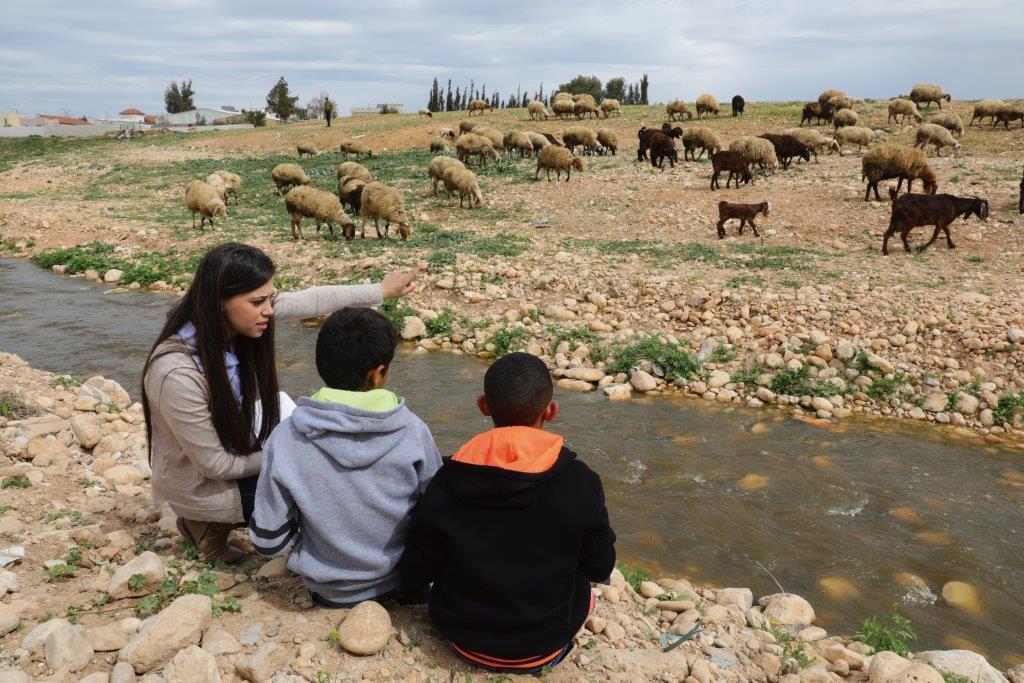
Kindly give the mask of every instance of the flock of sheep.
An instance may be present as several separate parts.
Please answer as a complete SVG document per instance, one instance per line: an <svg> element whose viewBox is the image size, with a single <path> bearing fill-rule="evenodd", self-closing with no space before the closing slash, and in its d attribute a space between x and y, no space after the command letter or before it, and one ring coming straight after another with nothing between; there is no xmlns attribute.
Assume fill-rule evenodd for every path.
<svg viewBox="0 0 1024 683"><path fill-rule="evenodd" d="M755 167L772 174L778 166L786 170L795 159L818 162L818 153L842 154L845 145L862 152L862 180L867 181L865 199L881 200L877 185L884 180L897 179L897 194L906 180L909 193L919 179L926 194L935 195L939 181L927 161L926 148L958 150L965 126L957 114L938 110L926 123L917 106L951 102L951 96L936 84L918 84L907 97L889 101L887 122L917 123L914 146L885 142L886 132L861 125L855 100L839 90L827 90L803 107L800 125L775 133L740 137L726 146L716 130L706 125L679 127L666 122L659 128L641 128L638 132L638 159L663 169L666 159L673 167L678 160L675 139L682 143L685 161L707 157L711 162L711 190L719 188L719 177L726 175L726 186L753 183ZM608 128L592 129L581 123L583 118L603 118L622 113L618 101L606 99L599 106L591 95L560 92L552 100L551 113L541 101L530 102L526 110L530 120L575 117L579 122L562 130L560 140L553 134L516 130L508 131L464 120L457 131L443 127L430 144L430 151L441 154L430 161L426 170L436 197L441 184L450 202L458 194L460 207L481 205L484 199L477 176L468 166L474 158L482 166L506 156L536 157L535 180L545 171L550 182L552 170L556 180L584 170L583 155L617 153L620 144L616 132ZM331 238L336 224L347 240L355 236L355 225L346 212L345 206L363 219L362 237L367 220L373 220L379 237L387 237L391 222L396 224L403 240L410 236L410 224L400 191L375 180L365 166L348 160L337 167L337 194L309 186L309 178L298 164L280 164L273 169L272 180L284 197L294 239L303 239L301 219L313 218L319 231L325 222ZM236 195L241 178L227 171L217 171L204 181L192 181L186 189L186 201L193 215L201 213L200 229L215 216L225 216L229 196ZM1020 120L1024 128L1024 108L997 100L983 100L976 105L971 121L991 119L994 126ZM721 203L718 231L721 238L725 219L734 218L753 224L753 216L769 211L767 203L748 205ZM694 102L697 120L720 115L721 107L713 96L704 93ZM669 122L695 116L684 101L672 100L665 109ZM338 145L341 155L373 156L370 147L351 139ZM483 100L474 100L469 107L469 115L482 115L492 107ZM298 157L320 154L315 145L306 141L297 145ZM802 125L813 120L834 126L832 136ZM743 114L746 102L739 94L732 99L732 116ZM446 155L453 143L455 156Z"/></svg>

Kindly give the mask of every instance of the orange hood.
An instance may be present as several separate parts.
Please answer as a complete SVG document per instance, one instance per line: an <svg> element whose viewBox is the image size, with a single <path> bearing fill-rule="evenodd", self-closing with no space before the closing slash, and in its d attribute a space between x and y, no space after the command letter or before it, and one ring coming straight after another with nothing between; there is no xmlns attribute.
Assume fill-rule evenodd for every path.
<svg viewBox="0 0 1024 683"><path fill-rule="evenodd" d="M511 471L534 474L547 471L556 463L564 441L560 436L530 427L515 426L498 428L477 435L464 445L452 456L452 460L467 464L496 467Z"/></svg>

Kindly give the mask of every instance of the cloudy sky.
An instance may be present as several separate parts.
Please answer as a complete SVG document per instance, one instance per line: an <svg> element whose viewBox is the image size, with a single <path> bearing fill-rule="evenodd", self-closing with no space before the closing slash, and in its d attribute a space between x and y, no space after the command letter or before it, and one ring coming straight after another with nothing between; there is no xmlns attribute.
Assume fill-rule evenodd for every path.
<svg viewBox="0 0 1024 683"><path fill-rule="evenodd" d="M801 0L770 3L738 0L656 2L546 1L375 0L320 2L186 0L83 2L22 0L5 4L0 29L0 110L16 109L23 113L113 114L129 106L153 113L163 112L163 90L169 81L192 78L198 106L253 106L265 104L265 94L279 76L285 76L302 104L323 89L347 112L349 106L398 100L411 110L424 105L432 78L466 84L471 78L505 94L519 85L532 93L541 82L547 91L579 73L635 80L649 72L651 102L709 92L724 100L739 92L749 99L812 99L825 87L839 87L856 96L881 98L907 92L916 81L939 82L957 98L1022 97L1024 86L1018 69L1024 5L1017 0L989 0L976 11L969 2L944 0L904 0L884 2Z"/></svg>

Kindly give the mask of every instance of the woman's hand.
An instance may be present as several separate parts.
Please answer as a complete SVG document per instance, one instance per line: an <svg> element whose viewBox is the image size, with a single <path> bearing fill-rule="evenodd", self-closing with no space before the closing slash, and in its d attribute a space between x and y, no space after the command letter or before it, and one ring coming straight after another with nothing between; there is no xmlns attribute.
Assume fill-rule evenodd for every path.
<svg viewBox="0 0 1024 683"><path fill-rule="evenodd" d="M391 299L400 297L413 292L416 288L415 278L418 274L427 264L421 261L411 270L405 273L398 271L393 271L387 274L380 283L382 294L384 299Z"/></svg>

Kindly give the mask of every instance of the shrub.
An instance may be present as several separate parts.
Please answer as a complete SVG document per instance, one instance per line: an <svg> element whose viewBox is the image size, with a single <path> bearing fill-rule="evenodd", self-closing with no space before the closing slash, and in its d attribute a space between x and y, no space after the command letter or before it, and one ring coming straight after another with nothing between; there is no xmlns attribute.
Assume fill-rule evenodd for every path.
<svg viewBox="0 0 1024 683"><path fill-rule="evenodd" d="M425 321L425 325L429 335L432 336L449 337L455 332L455 325L454 314L451 309L447 308L438 314L435 318Z"/></svg>
<svg viewBox="0 0 1024 683"><path fill-rule="evenodd" d="M620 571L628 584L636 591L640 592L640 586L643 582L651 580L650 574L643 567L631 567L625 564L616 564L616 568Z"/></svg>
<svg viewBox="0 0 1024 683"><path fill-rule="evenodd" d="M830 382L817 380L811 376L811 365L804 365L795 370L787 369L779 372L773 376L769 385L771 390L777 394L796 396L804 396L804 395L825 397L837 395L841 392L836 385Z"/></svg>
<svg viewBox="0 0 1024 683"><path fill-rule="evenodd" d="M1012 423L1015 416L1024 406L1024 391L1016 394L1010 393L1004 393L998 400L997 406L993 412L993 416L996 422L1001 423Z"/></svg>
<svg viewBox="0 0 1024 683"><path fill-rule="evenodd" d="M8 391L0 391L0 417L17 420L22 419L36 414L38 412L26 403L19 394Z"/></svg>
<svg viewBox="0 0 1024 683"><path fill-rule="evenodd" d="M243 109L242 114L246 122L250 123L255 127L264 127L266 124L266 114L264 111L256 110L247 110Z"/></svg>
<svg viewBox="0 0 1024 683"><path fill-rule="evenodd" d="M497 331L487 340L485 344L493 344L494 348L492 352L497 359L507 354L520 348L525 340L529 337L529 333L523 328L502 328Z"/></svg>
<svg viewBox="0 0 1024 683"><path fill-rule="evenodd" d="M696 356L680 344L673 345L662 341L652 334L629 346L610 351L612 360L607 370L612 373L626 372L643 359L661 366L667 380L678 378L687 379L702 376L702 366Z"/></svg>
<svg viewBox="0 0 1024 683"><path fill-rule="evenodd" d="M32 485L30 480L25 476L20 475L16 476L8 476L4 478L0 484L0 489L15 488L28 488Z"/></svg>
<svg viewBox="0 0 1024 683"><path fill-rule="evenodd" d="M884 651L891 651L905 658L909 653L908 641L917 640L917 634L909 619L899 614L898 607L894 604L891 608L888 624L873 617L861 621L860 630L854 638L871 647L871 655Z"/></svg>

